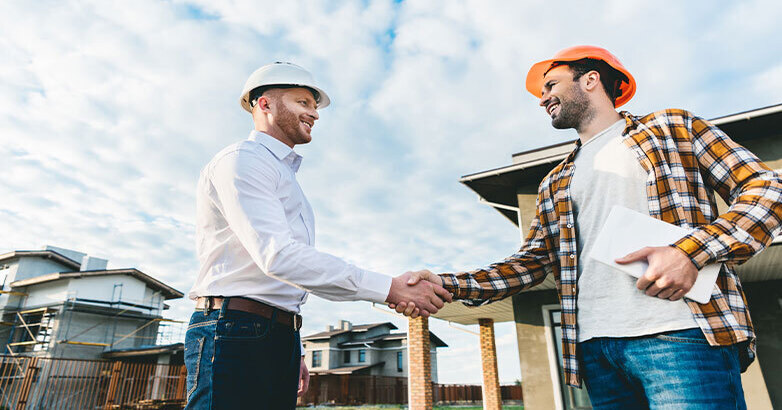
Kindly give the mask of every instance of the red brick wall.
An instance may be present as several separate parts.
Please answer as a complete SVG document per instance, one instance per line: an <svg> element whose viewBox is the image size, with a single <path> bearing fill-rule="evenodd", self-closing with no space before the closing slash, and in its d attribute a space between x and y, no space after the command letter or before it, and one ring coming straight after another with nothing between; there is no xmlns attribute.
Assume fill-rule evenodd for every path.
<svg viewBox="0 0 782 410"><path fill-rule="evenodd" d="M433 403L432 399L431 378L431 361L429 337L428 323L428 319L423 317L419 317L414 319L409 319L408 330L408 367L409 381L408 385L409 389L409 410L428 410L432 408Z"/></svg>
<svg viewBox="0 0 782 410"><path fill-rule="evenodd" d="M498 375L497 364L497 359L493 319L479 319L480 335L480 345L482 361L484 409L501 410L501 394Z"/></svg>

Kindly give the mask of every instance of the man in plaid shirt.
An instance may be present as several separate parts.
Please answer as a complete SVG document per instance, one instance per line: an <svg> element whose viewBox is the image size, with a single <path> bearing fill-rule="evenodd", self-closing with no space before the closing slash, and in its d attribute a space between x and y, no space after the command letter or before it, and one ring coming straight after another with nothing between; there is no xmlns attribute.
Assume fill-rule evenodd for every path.
<svg viewBox="0 0 782 410"><path fill-rule="evenodd" d="M634 96L635 80L614 55L599 47L577 46L560 51L554 58L533 65L527 77L527 89L538 98L557 129L574 128L580 137L573 152L544 178L539 187L536 215L520 251L505 260L475 271L436 275L426 270L417 272L409 283L424 279L442 285L467 305L477 306L499 300L541 283L548 274L554 274L562 308L563 365L567 383L578 388L584 379L594 408L745 408L740 373L754 360L755 336L742 287L733 268L767 247L779 230L782 220L782 182L779 175L709 122L684 110L668 109L640 117L615 110ZM620 264L643 260L649 263L645 274L638 280L586 256L612 205L620 205L693 231L669 246L643 248L616 261ZM683 297L692 286L701 267L716 263L723 264L709 303L701 304ZM730 206L726 213L718 215L714 191ZM416 306L400 302L396 311L415 316Z"/></svg>

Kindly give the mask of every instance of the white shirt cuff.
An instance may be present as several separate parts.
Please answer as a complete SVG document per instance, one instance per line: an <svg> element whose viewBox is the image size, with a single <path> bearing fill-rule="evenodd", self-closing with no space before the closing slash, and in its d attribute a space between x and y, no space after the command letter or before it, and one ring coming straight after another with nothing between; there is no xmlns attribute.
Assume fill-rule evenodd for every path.
<svg viewBox="0 0 782 410"><path fill-rule="evenodd" d="M386 300L390 291L392 277L382 274L365 270L361 278L356 295L357 299L380 303L386 303Z"/></svg>

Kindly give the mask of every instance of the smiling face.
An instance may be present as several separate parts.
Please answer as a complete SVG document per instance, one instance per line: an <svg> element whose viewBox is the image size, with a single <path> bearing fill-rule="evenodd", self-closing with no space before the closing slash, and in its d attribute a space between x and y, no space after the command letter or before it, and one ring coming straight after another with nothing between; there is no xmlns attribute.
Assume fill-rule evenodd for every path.
<svg viewBox="0 0 782 410"><path fill-rule="evenodd" d="M317 110L317 104L311 91L305 88L270 89L265 95L269 96L269 104L274 124L280 131L280 139L289 146L308 143L312 140L311 132L315 122L319 117Z"/></svg>
<svg viewBox="0 0 782 410"><path fill-rule="evenodd" d="M574 80L572 71L568 66L562 65L549 70L545 75L540 104L551 118L553 127L559 129L574 128L578 130L591 119L594 114L587 93L582 89L580 80Z"/></svg>

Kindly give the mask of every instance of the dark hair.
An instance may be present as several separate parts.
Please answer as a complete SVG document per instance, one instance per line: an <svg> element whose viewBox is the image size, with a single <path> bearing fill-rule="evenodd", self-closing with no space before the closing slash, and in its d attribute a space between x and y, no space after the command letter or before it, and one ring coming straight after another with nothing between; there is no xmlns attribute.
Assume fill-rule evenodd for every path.
<svg viewBox="0 0 782 410"><path fill-rule="evenodd" d="M316 103L320 102L320 96L319 92L309 87L296 85L269 85L265 86L257 87L250 91L249 96L249 102L251 107L254 107L257 99L261 97L265 92L271 89L277 89L300 88L305 88L312 93Z"/></svg>
<svg viewBox="0 0 782 410"><path fill-rule="evenodd" d="M615 69L602 60L587 58L579 60L573 61L561 61L552 63L552 68L561 65L567 65L573 73L573 79L576 80L585 74L591 71L596 71L599 73L601 82L606 93L615 106L616 99L622 95L622 91L620 88L622 82L630 83L626 75Z"/></svg>

